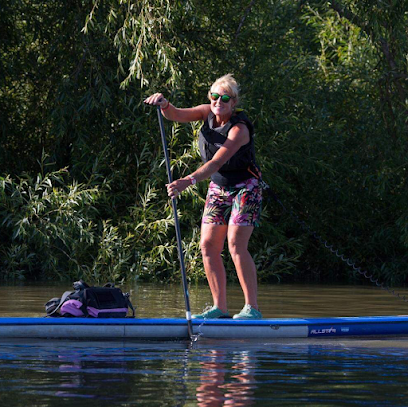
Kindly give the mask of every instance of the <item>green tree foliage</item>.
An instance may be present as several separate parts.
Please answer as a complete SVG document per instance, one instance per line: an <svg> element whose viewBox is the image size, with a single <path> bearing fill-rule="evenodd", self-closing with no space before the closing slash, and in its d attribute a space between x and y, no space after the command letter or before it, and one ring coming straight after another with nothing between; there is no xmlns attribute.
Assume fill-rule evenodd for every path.
<svg viewBox="0 0 408 407"><path fill-rule="evenodd" d="M0 263L5 278L74 278L83 276L97 280L127 280L138 278L161 281L180 278L171 209L164 187L166 181L156 111L142 106L145 96L160 90L178 107L206 103L206 92L215 78L232 71L242 86L242 105L256 125L258 158L264 177L283 202L324 237L383 281L394 284L405 283L408 241L407 180L407 39L406 34L408 2L371 0L312 1L266 0L224 1L116 0L87 2L79 0L18 1L0 7L0 127L2 142L0 153L0 232L2 257ZM277 203L269 202L264 206L262 227L256 231L250 245L262 281L286 280L355 281L354 273L310 238ZM178 204L189 279L204 279L199 250L199 226L206 185L202 183L184 193ZM186 175L200 165L196 138L200 124L165 123L175 177ZM232 261L226 256L230 279L234 279Z"/></svg>

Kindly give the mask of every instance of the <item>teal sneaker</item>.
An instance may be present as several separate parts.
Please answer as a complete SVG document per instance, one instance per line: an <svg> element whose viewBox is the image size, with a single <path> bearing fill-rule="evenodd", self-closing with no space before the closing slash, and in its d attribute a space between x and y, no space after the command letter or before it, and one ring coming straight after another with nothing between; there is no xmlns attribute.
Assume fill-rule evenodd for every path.
<svg viewBox="0 0 408 407"><path fill-rule="evenodd" d="M250 305L246 304L240 312L240 313L233 316L233 319L241 319L245 320L252 319L262 319L262 315L260 311L254 308Z"/></svg>
<svg viewBox="0 0 408 407"><path fill-rule="evenodd" d="M192 319L209 319L226 318L230 318L228 312L225 313L221 311L218 307L214 305L215 306L209 306L204 309L204 311L200 314L196 314L192 315Z"/></svg>

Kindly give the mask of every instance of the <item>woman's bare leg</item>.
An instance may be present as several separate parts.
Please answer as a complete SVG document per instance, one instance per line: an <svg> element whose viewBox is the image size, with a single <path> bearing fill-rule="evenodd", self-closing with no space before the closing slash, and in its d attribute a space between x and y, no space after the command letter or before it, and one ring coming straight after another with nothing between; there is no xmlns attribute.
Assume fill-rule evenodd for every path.
<svg viewBox="0 0 408 407"><path fill-rule="evenodd" d="M255 264L248 250L248 243L254 228L253 226L244 226L228 225L228 244L230 253L236 269L240 284L242 288L245 300L245 304L250 304L253 308L258 309L257 296L257 276Z"/></svg>
<svg viewBox="0 0 408 407"><path fill-rule="evenodd" d="M201 229L201 249L206 275L212 295L214 304L223 312L227 312L226 285L226 274L221 255L227 234L228 227L224 225L202 224Z"/></svg>

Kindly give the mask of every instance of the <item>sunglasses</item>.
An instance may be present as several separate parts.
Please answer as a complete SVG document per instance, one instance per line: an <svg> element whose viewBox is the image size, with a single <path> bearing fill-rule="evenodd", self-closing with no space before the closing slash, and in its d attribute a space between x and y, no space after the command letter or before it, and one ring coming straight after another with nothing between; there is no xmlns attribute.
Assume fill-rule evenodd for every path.
<svg viewBox="0 0 408 407"><path fill-rule="evenodd" d="M210 96L210 98L214 101L218 100L220 98L223 103L227 103L231 100L230 99L234 98L234 97L224 94L225 95L220 95L217 93L211 93Z"/></svg>

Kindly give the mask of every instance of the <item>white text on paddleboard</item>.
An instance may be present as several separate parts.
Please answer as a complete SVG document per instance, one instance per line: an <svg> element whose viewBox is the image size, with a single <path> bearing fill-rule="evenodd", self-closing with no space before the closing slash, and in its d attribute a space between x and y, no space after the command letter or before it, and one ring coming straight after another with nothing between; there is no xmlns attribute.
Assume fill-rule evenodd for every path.
<svg viewBox="0 0 408 407"><path fill-rule="evenodd" d="M311 335L330 334L335 333L337 332L336 328L331 327L331 328L313 329L310 332Z"/></svg>

